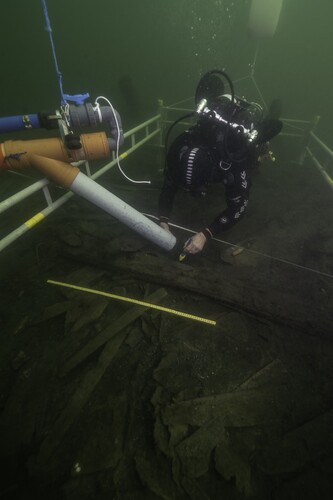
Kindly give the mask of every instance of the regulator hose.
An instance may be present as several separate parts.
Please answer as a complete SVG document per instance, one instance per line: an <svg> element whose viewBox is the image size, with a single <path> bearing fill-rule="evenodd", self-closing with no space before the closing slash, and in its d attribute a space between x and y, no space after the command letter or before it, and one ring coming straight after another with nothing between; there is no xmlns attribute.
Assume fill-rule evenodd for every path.
<svg viewBox="0 0 333 500"><path fill-rule="evenodd" d="M199 95L199 91L200 92L204 82L206 78L207 79L212 75L219 75L224 77L227 81L230 89L231 97L231 101L234 102L235 93L233 84L230 78L226 72L222 70L217 69L213 69L204 74L199 81L199 82L196 89L195 96L195 100L196 104L201 98Z"/></svg>

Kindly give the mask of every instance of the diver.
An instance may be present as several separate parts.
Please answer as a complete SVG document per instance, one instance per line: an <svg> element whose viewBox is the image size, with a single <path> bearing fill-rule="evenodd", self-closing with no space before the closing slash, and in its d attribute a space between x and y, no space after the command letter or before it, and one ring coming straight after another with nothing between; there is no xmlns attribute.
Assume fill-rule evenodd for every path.
<svg viewBox="0 0 333 500"><path fill-rule="evenodd" d="M277 100L273 101L266 116L263 115L263 110L260 105L235 96L231 80L224 71L212 70L202 77L198 85L195 97L196 107L196 123L176 138L167 150L164 182L159 199L159 225L170 232L169 222L176 193L181 188L197 197L206 195L210 184L220 183L224 184L226 206L207 227L205 227L186 242L183 249L184 254L195 254L201 251L208 240L232 227L244 216L248 203L251 184L250 172L264 158L270 158L269 141L281 131L282 123L279 119L281 112L281 102ZM231 93L226 93L221 76L227 80ZM183 118L174 123L172 127Z"/></svg>

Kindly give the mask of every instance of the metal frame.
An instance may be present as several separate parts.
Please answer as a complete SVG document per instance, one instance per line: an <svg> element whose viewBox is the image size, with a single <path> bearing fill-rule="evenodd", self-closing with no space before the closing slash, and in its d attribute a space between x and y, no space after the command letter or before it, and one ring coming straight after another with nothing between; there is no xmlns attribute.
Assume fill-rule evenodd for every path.
<svg viewBox="0 0 333 500"><path fill-rule="evenodd" d="M307 154L319 171L328 185L333 191L333 177L328 174L327 170L332 163L333 159L333 151L322 141L318 137L314 132L315 131L310 131L309 136L308 145L305 146L305 150ZM313 142L320 147L322 153L324 153L325 161L325 166L320 161L315 155L313 149L309 149L311 144L311 147Z"/></svg>
<svg viewBox="0 0 333 500"><path fill-rule="evenodd" d="M303 165L306 157L310 158L321 174L328 185L333 189L333 178L327 171L333 159L333 151L315 134L315 130L320 120L320 116L315 116L313 120L305 120L290 118L281 118L287 131L279 134L279 137L285 137L298 138L300 141L300 153L296 163ZM163 126L174 123L176 117L172 120L167 117L167 113L187 113L194 109L193 98L187 98L167 107L163 106L163 101L159 101L159 112L162 118L162 122ZM259 48L257 45L253 61L250 65L250 74L234 81L235 85L248 79L255 89L263 106L267 110L268 108L263 95L255 78L255 69ZM318 154L323 154L324 158L324 165L314 153L313 149L309 148L314 145L320 150ZM192 107L179 107L180 105L192 101ZM178 124L186 127L191 126L191 122L181 122Z"/></svg>
<svg viewBox="0 0 333 500"><path fill-rule="evenodd" d="M68 192L57 199L53 201L48 186L50 182L45 178L34 183L6 199L0 202L0 215L9 209L38 192L43 191L46 203L46 207L35 214L14 230L0 240L0 252L10 245L20 237L31 229L65 203L73 196L73 192ZM120 162L126 158L140 147L160 133L160 115L156 115L138 126L125 133L124 138L130 141L130 147L116 158L114 152L112 161L98 169L92 174L90 165L88 161L79 162L74 165L84 166L86 175L95 180L105 173ZM143 133L143 137L139 138L137 137Z"/></svg>

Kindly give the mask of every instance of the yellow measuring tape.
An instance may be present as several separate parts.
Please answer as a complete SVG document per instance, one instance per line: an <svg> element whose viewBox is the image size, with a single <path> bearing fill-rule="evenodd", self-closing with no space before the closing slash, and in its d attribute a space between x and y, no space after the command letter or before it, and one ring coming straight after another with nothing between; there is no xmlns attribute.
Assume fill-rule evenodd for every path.
<svg viewBox="0 0 333 500"><path fill-rule="evenodd" d="M216 325L216 321L211 320L193 315L172 309L146 302L109 293L66 283L51 280L47 280L47 283L69 288L85 292L103 296L143 306L162 311L168 313L209 324L214 326Z"/></svg>

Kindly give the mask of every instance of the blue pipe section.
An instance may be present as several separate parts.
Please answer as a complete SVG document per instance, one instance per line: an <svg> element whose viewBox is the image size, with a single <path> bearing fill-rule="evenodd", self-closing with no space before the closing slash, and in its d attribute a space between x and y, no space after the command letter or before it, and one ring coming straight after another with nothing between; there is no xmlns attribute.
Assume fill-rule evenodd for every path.
<svg viewBox="0 0 333 500"><path fill-rule="evenodd" d="M0 118L0 133L4 133L22 130L26 130L30 129L41 128L40 118L38 114L31 114L29 115L20 115Z"/></svg>
<svg viewBox="0 0 333 500"><path fill-rule="evenodd" d="M110 150L117 150L124 143L124 138L121 119L119 114L115 109L108 106L102 106L97 109L93 107L91 103L76 105L69 105L69 116L70 125L76 129L84 127L95 127L101 123L106 123L109 127L111 137L108 137L108 141ZM42 128L51 129L58 128L58 123L55 114L44 112L44 113L21 115L0 118L0 134L17 131Z"/></svg>

